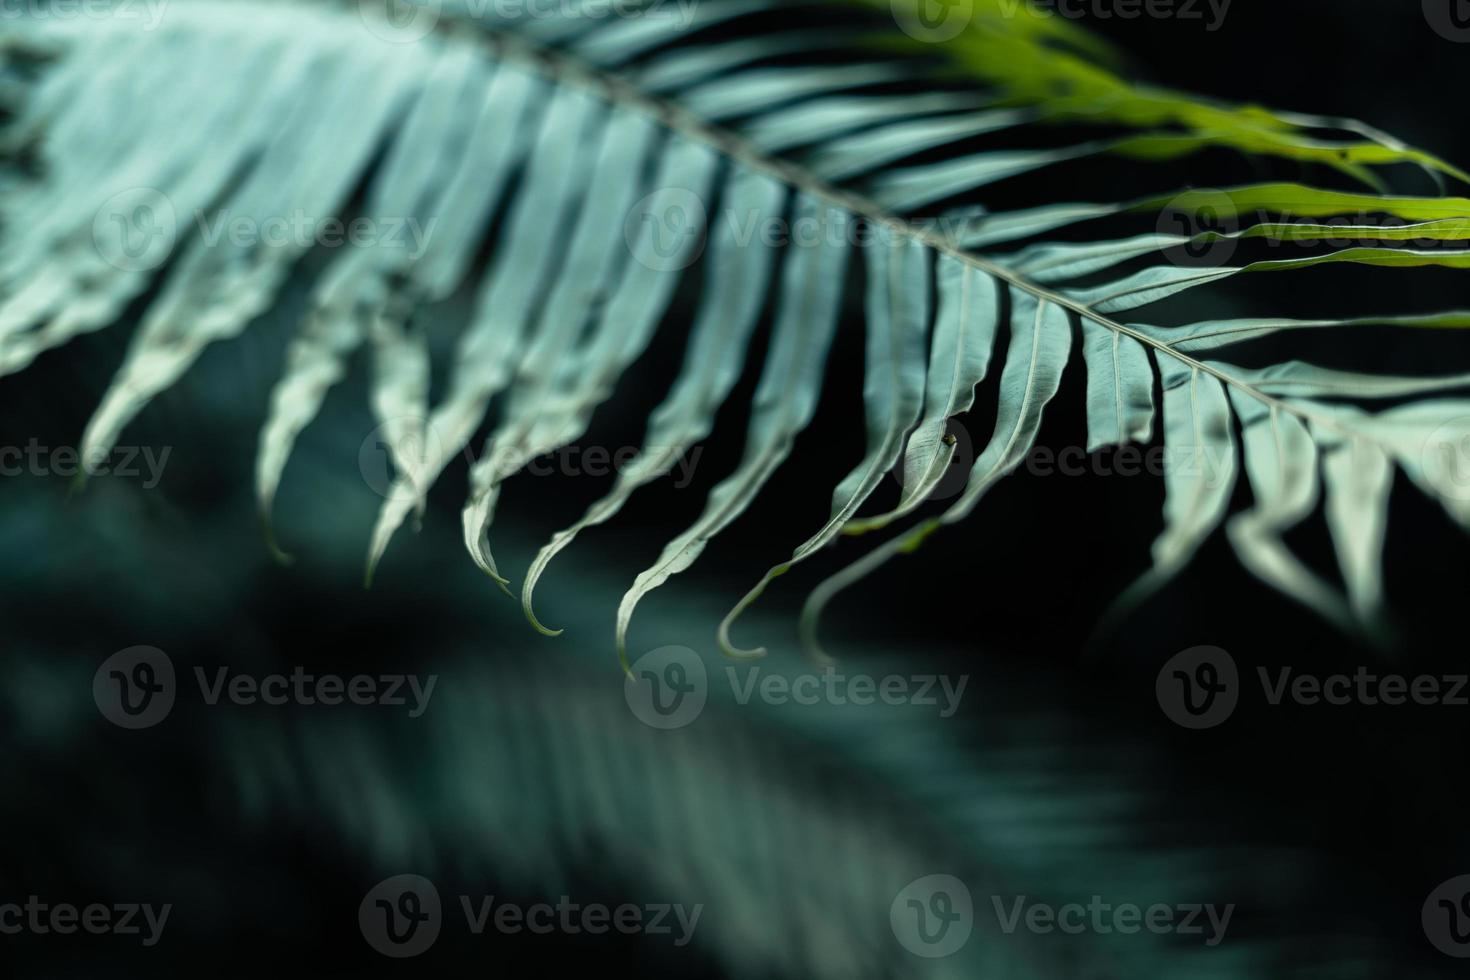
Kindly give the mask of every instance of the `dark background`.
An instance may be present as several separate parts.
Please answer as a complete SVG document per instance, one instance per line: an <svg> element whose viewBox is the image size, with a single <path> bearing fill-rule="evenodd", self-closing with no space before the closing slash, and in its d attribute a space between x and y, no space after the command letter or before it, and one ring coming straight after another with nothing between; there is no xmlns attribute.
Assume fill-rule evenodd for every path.
<svg viewBox="0 0 1470 980"><path fill-rule="evenodd" d="M234 807L228 761L211 754L210 718L191 715L135 739L85 715L90 671L108 653L140 642L167 648L181 662L316 666L350 672L365 664L442 663L455 655L507 662L573 646L587 675L618 683L610 617L620 591L699 510L706 490L739 456L739 411L724 412L693 491L646 490L613 525L587 535L541 587L542 618L571 629L560 641L534 635L516 608L479 577L457 543L464 465L441 478L425 531L397 540L370 594L357 583L376 500L357 475L357 446L373 425L364 406L362 365L300 444L279 505L281 535L301 558L287 570L271 564L260 541L249 493L254 436L292 322L289 303L244 339L207 352L195 374L144 414L131 441L175 447L159 492L99 480L75 497L59 477L0 480L4 564L0 601L11 667L0 810L13 847L0 857L0 883L80 902L100 891L193 903L193 917L177 911L166 946L139 958L109 937L72 944L5 942L20 975L86 975L207 966L230 976L285 965L331 974L506 968L534 977L592 965L610 973L724 974L713 959L663 961L633 942L505 943L494 952L446 944L418 966L380 962L356 936L356 897L382 875L357 863L328 818L249 824ZM1470 870L1463 828L1466 709L1267 708L1254 697L1220 730L1192 734L1169 724L1154 704L1153 676L1170 655L1204 643L1226 648L1248 676L1259 666L1293 665L1301 673L1349 672L1358 665L1416 673L1465 672L1463 610L1470 569L1463 532L1400 476L1396 488L1387 555L1388 594L1401 642L1389 653L1347 638L1252 579L1217 535L1185 574L1115 631L1093 635L1102 612L1146 566L1163 499L1158 480L1018 476L997 487L970 520L846 594L830 609L825 636L836 653L984 674L987 688L967 708L979 723L1032 711L1072 718L1074 745L1149 746L1152 761L1139 771L1175 822L1243 861L1263 891L1289 894L1290 922L1239 921L1242 932L1292 939L1300 966L1341 953L1321 937L1372 936L1390 949L1406 975L1452 975L1419 930L1419 903L1438 882ZM1433 34L1417 3L1236 0L1221 31L1179 21L1093 22L1124 51L1137 78L1233 100L1361 118L1455 162L1470 162L1460 103L1470 48ZM846 329L834 355L832 396L762 499L692 570L646 601L634 628L637 649L678 641L714 659L713 627L723 609L823 519L831 487L861 451L859 333ZM3 383L0 443L74 443L124 348L126 331L106 331ZM1468 305L1459 273L1322 272L1252 292L1253 312L1428 310ZM504 568L517 569L604 488L521 479L506 492L496 537ZM631 371L585 443L633 445L678 361L673 343ZM1422 371L1466 368L1454 336L1408 345L1385 331L1345 340L1341 362ZM781 580L745 630L790 658L799 599L837 563L827 558ZM1082 369L1074 362L1042 434L1044 445L1073 446L1085 438ZM1290 539L1315 568L1332 572L1331 550L1318 517ZM1226 316L1241 308L1211 297L1195 316ZM1204 161L1175 184L1217 182ZM976 442L988 434L983 407L971 423Z"/></svg>

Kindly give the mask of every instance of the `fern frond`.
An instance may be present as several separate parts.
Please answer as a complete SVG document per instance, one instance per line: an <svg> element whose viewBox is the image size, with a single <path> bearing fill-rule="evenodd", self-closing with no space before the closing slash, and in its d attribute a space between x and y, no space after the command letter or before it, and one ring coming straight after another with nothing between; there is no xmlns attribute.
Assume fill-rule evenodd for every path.
<svg viewBox="0 0 1470 980"><path fill-rule="evenodd" d="M334 254L319 275L262 428L256 486L266 529L292 447L360 347L372 357L371 405L395 471L369 546L368 576L452 459L470 446L496 400L503 404L472 469L462 535L473 560L509 594L489 540L502 486L533 459L579 440L626 371L645 354L686 276L702 281L682 371L652 418L643 449L608 494L540 551L520 592L534 625L533 591L555 556L707 436L740 375L770 294L776 315L739 465L623 598L615 631L621 656L639 599L694 563L710 540L737 520L788 456L819 405L850 266L867 280L866 451L834 484L830 516L739 604L719 629L721 647L737 656L730 624L774 579L843 537L881 530L917 513L953 460L945 426L970 409L1004 338L997 425L957 500L881 545L816 589L802 620L813 650L819 610L845 586L964 517L1029 454L1074 347L1088 373L1089 449L1162 437L1172 456L1210 465L1171 468L1153 566L1123 601L1137 602L1177 574L1222 523L1247 568L1349 629L1377 624L1391 467L1398 467L1464 525L1470 517L1452 454L1470 426L1470 402L1428 396L1466 386L1466 377L1398 378L1291 362L1260 370L1214 359L1215 352L1276 334L1386 326L1412 334L1470 326L1465 312L1306 319L1250 318L1169 326L1120 319L1193 291L1331 264L1395 269L1470 268L1470 201L1460 197L1371 194L1274 179L1215 192L1184 189L1121 201L976 208L1008 200L995 185L1082 162L1119 158L1156 168L1167 190L1174 161L1225 148L1276 165L1315 166L1383 191L1394 166L1464 181L1463 171L1357 122L1217 104L1122 81L1109 70L1107 53L1074 27L1003 0L973 0L965 27L943 45L924 45L853 12L849 28L814 29L832 3L716 0L609 22L601 4L561 17L492 17L484 5L446 3L434 29L403 31L338 4L179 0L154 33L129 22L20 21L15 37L54 60L4 134L6 147L43 163L3 204L6 249L0 262L0 373L22 370L41 353L111 324L154 287L127 358L84 434L82 456L100 459L149 400L177 380L208 345L235 337L274 302L314 243L234 239L229 222L344 215L362 184L365 219L435 225L413 249L377 241ZM1341 560L1344 595L1293 557L1281 539L1321 504ZM473 286L475 303L439 399L431 383L430 334L453 295ZM900 459L906 490L886 514L860 513ZM1314 244L1310 255L1229 262L1250 242ZM782 218L815 234L780 246L750 230ZM1243 470L1255 503L1226 524L1232 492ZM1171 218L1205 213L1221 226L1172 228ZM1375 414L1355 404L1387 398L1403 403ZM1202 251L1213 262L1180 261L1181 251Z"/></svg>

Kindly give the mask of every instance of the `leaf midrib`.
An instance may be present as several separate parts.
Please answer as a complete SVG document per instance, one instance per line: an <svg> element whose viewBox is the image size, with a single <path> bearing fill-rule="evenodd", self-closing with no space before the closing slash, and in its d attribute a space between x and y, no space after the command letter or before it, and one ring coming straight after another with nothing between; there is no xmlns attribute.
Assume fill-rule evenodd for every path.
<svg viewBox="0 0 1470 980"><path fill-rule="evenodd" d="M505 30L459 26L441 30L450 34L462 32L493 49L497 57L514 62L557 83L579 85L599 93L609 101L644 113L683 137L701 142L750 169L770 176L802 192L926 246L1004 282L1044 303L1051 303L1168 356L1196 371L1201 371L1273 408L1346 437L1367 441L1391 452L1392 447L1365 431L1345 425L1336 417L1315 413L1298 404L1273 397L1248 382L1093 309L1085 303L1035 283L1003 265L959 247L939 233L905 220L866 196L830 185L805 167L767 154L736 132L708 122L676 102L647 93L618 73L604 69L566 52L543 47Z"/></svg>

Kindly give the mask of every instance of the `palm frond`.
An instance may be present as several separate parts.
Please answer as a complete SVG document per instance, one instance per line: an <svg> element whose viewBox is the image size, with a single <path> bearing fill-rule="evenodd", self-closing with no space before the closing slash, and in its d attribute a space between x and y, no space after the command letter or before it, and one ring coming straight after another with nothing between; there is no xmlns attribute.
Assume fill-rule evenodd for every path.
<svg viewBox="0 0 1470 980"><path fill-rule="evenodd" d="M232 237L230 222L346 216L361 185L365 220L434 227L413 249L380 240L334 253L319 274L261 431L256 487L266 526L294 444L360 347L372 358L372 406L397 473L370 541L368 575L453 458L470 446L498 400L461 519L470 557L508 593L489 540L502 485L538 456L580 440L627 370L646 353L687 276L701 284L681 372L651 419L643 450L608 493L539 553L520 591L526 615L549 562L581 532L606 521L711 430L743 370L769 299L776 311L740 463L625 596L616 621L620 655L639 599L691 565L749 506L790 453L818 407L851 267L866 277L866 451L834 485L831 515L742 601L719 628L729 654L731 622L777 577L842 537L882 530L918 512L952 461L946 424L971 409L994 356L1003 348L996 426L961 495L827 580L809 600L803 627L815 651L817 613L844 587L968 514L1030 451L1075 347L1086 365L1089 450L1161 437L1172 458L1210 464L1171 467L1154 561L1122 608L1173 578L1226 519L1242 471L1254 503L1227 523L1229 539L1251 572L1347 628L1376 627L1382 606L1381 557L1394 466L1465 525L1470 519L1454 456L1470 431L1470 401L1442 397L1467 377L1403 378L1290 362L1259 368L1213 358L1260 338L1385 326L1410 339L1470 325L1470 312L1247 318L1170 325L1122 320L1206 286L1243 291L1262 276L1330 265L1393 269L1470 268L1470 200L1386 193L1399 169L1465 182L1463 171L1357 122L1225 105L1124 82L1108 69L1108 53L1073 26L1005 0L972 0L962 31L928 46L852 4L833 28L831 3L716 0L611 20L599 3L554 18L492 16L486 4L444 3L433 29L401 29L362 6L178 0L152 32L127 17L81 24L38 17L11 23L5 50L48 59L2 137L16 169L1 213L0 372L21 371L43 352L114 323L143 298L142 325L82 440L85 459L104 457L129 422L213 343L235 337L276 301L314 242ZM1116 158L1158 171L1152 192L1123 201L1016 203L995 185ZM1172 162L1226 148L1294 174L1216 192L1171 187ZM1281 539L1322 505L1341 563L1342 591L1295 559ZM440 397L434 398L429 329L462 289L475 295ZM901 464L906 491L886 514L861 514L888 472ZM1313 245L1295 258L1229 261L1253 242ZM1370 193L1300 183L1306 167L1372 188ZM774 220L809 232L778 244L750 231ZM1172 221L1208 212L1220 227Z"/></svg>

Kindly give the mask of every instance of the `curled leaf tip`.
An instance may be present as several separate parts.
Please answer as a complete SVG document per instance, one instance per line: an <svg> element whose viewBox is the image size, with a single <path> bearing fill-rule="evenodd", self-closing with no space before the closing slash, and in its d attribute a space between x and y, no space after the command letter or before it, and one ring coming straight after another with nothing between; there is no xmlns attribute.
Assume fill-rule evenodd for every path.
<svg viewBox="0 0 1470 980"><path fill-rule="evenodd" d="M295 557L284 550L280 545L274 531L273 519L268 511L262 511L260 518L263 538L269 554L276 563L283 566L289 566L295 563Z"/></svg>
<svg viewBox="0 0 1470 980"><path fill-rule="evenodd" d="M522 605L524 614L530 624L537 632L549 637L557 637L564 633L564 629L551 629L540 622L535 613L533 606L533 598L534 580L528 578L522 593Z"/></svg>

